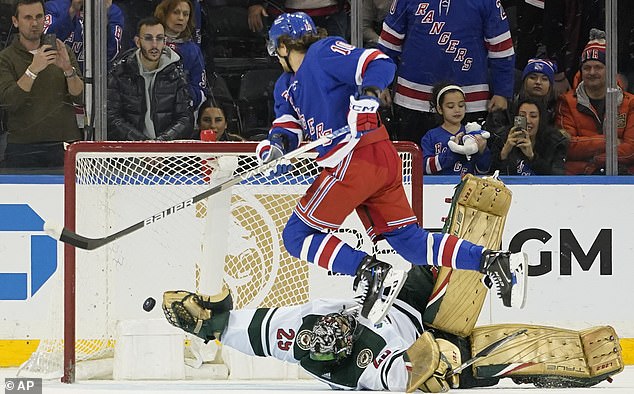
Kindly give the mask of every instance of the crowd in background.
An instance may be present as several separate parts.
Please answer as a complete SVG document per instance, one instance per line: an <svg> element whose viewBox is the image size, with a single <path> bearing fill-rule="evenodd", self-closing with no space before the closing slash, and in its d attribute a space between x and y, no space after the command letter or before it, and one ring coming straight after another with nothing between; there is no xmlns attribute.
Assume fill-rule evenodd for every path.
<svg viewBox="0 0 634 394"><path fill-rule="evenodd" d="M410 140L422 146L425 174L487 174L497 170L506 175L605 174L606 45L616 45L618 56L617 140L619 174L634 174L634 101L631 94L634 69L634 9L619 1L618 43L605 43L605 3L597 0L483 0L463 5L448 1L362 0L363 46L379 48L398 65L393 87L382 93L381 117L394 140ZM266 35L272 20L282 12L304 11L330 34L350 39L350 4L341 0L103 0L107 9L108 92L107 97L108 140L154 140L201 139L201 130L211 130L215 141L256 141L265 137L274 115L272 93L274 82L282 71L277 60L266 55ZM63 163L63 144L92 137L83 98L85 61L83 0L0 0L0 38L4 48L0 55L0 160L4 169L60 167Z"/></svg>

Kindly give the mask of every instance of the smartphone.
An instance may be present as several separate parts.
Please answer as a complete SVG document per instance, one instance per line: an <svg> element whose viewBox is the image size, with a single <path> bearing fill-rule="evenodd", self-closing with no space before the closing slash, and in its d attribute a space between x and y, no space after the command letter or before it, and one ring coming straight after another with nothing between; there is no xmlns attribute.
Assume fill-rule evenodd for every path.
<svg viewBox="0 0 634 394"><path fill-rule="evenodd" d="M514 127L518 128L522 130L527 130L527 120L525 116L515 116L514 119Z"/></svg>
<svg viewBox="0 0 634 394"><path fill-rule="evenodd" d="M57 49L56 34L51 33L49 34L44 34L41 39L41 44L44 45L51 45L51 48L48 50L55 50Z"/></svg>

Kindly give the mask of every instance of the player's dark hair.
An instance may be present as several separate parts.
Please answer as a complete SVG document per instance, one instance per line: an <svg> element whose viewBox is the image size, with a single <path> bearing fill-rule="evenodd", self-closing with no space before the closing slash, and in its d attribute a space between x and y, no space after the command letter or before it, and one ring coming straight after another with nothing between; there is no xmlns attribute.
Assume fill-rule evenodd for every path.
<svg viewBox="0 0 634 394"><path fill-rule="evenodd" d="M545 131L548 125L548 120L547 118L548 114L545 106L542 100L535 98L526 96L519 99L515 108L514 115L518 115L520 107L524 104L531 104L536 106L538 110L539 114L539 123L537 131L535 137L535 145L540 146L546 143L546 133Z"/></svg>
<svg viewBox="0 0 634 394"><path fill-rule="evenodd" d="M136 33L137 37L140 33L142 27L145 26L151 26L162 25L161 21L157 18L154 16L149 16L140 20L137 25Z"/></svg>
<svg viewBox="0 0 634 394"><path fill-rule="evenodd" d="M13 9L13 16L18 17L18 7L21 5L28 5L32 4L39 3L42 5L42 9L45 10L44 0L17 0L14 2Z"/></svg>
<svg viewBox="0 0 634 394"><path fill-rule="evenodd" d="M445 87L452 85L456 85L455 83L448 81L444 81L438 83L433 86L432 91L431 108L439 115L439 107L442 107L444 100L445 95L450 92L454 92L457 91L462 93L459 89L450 89L440 93Z"/></svg>
<svg viewBox="0 0 634 394"><path fill-rule="evenodd" d="M303 36L299 39L292 39L286 35L280 36L278 40L279 44L284 44L288 51L293 50L303 53L307 52L308 48L314 43L328 36L327 30L318 26L316 34L307 34Z"/></svg>

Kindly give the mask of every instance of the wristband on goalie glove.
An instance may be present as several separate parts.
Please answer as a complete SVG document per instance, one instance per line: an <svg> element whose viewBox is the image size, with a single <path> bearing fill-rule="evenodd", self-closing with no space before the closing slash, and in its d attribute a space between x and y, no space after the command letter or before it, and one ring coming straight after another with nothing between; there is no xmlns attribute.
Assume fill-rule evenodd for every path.
<svg viewBox="0 0 634 394"><path fill-rule="evenodd" d="M348 111L347 120L350 127L350 132L353 138L359 138L364 133L375 129L379 127L379 117L377 113L380 103L379 98L370 95L364 96L357 96L359 97L350 96L349 113Z"/></svg>

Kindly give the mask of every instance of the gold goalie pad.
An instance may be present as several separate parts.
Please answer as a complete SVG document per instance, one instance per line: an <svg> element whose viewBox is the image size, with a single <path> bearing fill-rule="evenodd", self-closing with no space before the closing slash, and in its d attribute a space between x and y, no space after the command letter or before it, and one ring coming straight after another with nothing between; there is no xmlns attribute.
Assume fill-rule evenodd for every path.
<svg viewBox="0 0 634 394"><path fill-rule="evenodd" d="M446 392L451 388L458 388L459 375L448 376L449 372L461 364L461 359L460 352L457 346L447 340L441 339L435 339L433 335L427 330L410 346L406 352L406 364L408 372L408 382L406 391L410 393L419 389L424 392L435 393Z"/></svg>
<svg viewBox="0 0 634 394"><path fill-rule="evenodd" d="M496 176L480 178L467 173L456 188L443 232L465 239L473 243L495 250L500 249L502 236L513 193ZM464 337L468 337L475 325L489 289L482 283L484 275L476 271L456 270L442 266L424 314L424 322L430 326L452 334Z"/></svg>
<svg viewBox="0 0 634 394"><path fill-rule="evenodd" d="M477 361L473 365L473 373L475 378L509 377L518 383L532 383L539 387L587 387L592 386L622 371L624 366L618 337L612 326L599 326L580 331L570 330L552 327L515 324L502 324L475 328L471 335L471 354L475 354L491 343L519 329L527 328L527 333L512 340L489 356Z"/></svg>

